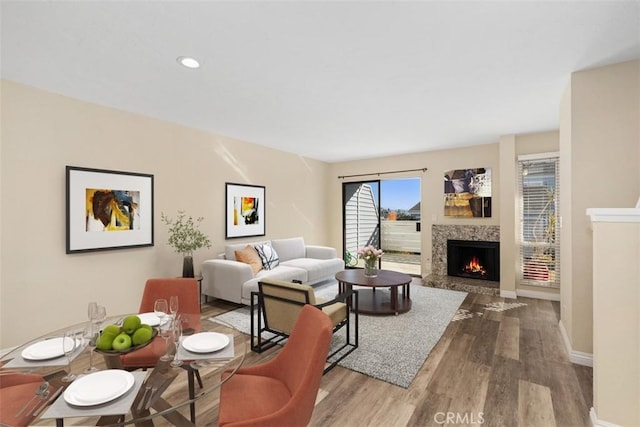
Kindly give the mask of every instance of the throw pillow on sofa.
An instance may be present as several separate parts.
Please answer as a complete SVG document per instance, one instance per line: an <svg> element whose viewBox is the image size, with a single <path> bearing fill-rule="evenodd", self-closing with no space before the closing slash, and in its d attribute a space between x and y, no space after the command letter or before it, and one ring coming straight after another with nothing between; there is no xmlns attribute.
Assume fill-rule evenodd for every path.
<svg viewBox="0 0 640 427"><path fill-rule="evenodd" d="M262 262L262 267L266 270L271 270L279 265L279 260L278 256L276 252L270 245L266 244L255 245L255 249L260 258Z"/></svg>
<svg viewBox="0 0 640 427"><path fill-rule="evenodd" d="M249 264L252 268L254 275L258 273L263 267L261 258L255 248L251 245L247 245L244 249L235 251L235 257L237 261Z"/></svg>

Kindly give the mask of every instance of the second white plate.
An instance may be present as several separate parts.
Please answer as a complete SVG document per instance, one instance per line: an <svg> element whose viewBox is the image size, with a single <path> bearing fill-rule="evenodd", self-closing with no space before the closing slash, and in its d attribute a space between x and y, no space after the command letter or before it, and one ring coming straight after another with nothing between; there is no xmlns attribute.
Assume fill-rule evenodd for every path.
<svg viewBox="0 0 640 427"><path fill-rule="evenodd" d="M191 352L198 353L208 353L217 351L225 347L229 344L230 340L228 336L224 334L213 332L202 332L186 337L182 342L182 344L185 349Z"/></svg>
<svg viewBox="0 0 640 427"><path fill-rule="evenodd" d="M153 327L161 325L160 324L160 318L153 312L149 312L147 313L141 313L137 315L141 320L142 325L143 324L148 324L148 325ZM167 322L170 318L169 315L168 315L163 318L163 324Z"/></svg>
<svg viewBox="0 0 640 427"><path fill-rule="evenodd" d="M63 395L65 401L71 405L82 406L90 406L97 405L111 401L125 394L135 384L135 378L130 372L118 369L110 369L89 374L76 379L65 391Z"/></svg>
<svg viewBox="0 0 640 427"><path fill-rule="evenodd" d="M58 337L37 342L24 349L21 353L22 357L27 360L44 360L56 358L64 355L63 348L63 337ZM67 337L68 342L72 340L72 338Z"/></svg>

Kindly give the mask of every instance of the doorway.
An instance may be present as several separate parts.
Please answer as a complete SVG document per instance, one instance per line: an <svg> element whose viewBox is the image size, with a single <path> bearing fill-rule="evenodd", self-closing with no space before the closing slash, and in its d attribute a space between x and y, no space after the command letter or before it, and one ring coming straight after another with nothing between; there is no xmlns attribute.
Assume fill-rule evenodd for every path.
<svg viewBox="0 0 640 427"><path fill-rule="evenodd" d="M363 260L357 259L357 249L370 245L383 249L384 254L379 262L379 268L397 271L416 276L421 276L421 194L419 178L406 178L402 179L378 180L343 183L343 239L344 257L347 268L360 268L364 266Z"/></svg>

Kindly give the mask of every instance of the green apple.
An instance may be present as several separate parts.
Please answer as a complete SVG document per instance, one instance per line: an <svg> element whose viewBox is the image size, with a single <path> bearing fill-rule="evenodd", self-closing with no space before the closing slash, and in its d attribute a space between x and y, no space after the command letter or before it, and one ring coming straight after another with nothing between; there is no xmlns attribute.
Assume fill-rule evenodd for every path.
<svg viewBox="0 0 640 427"><path fill-rule="evenodd" d="M149 330L152 334L153 333L153 329L150 325L146 324L142 324L141 323L140 328L144 328Z"/></svg>
<svg viewBox="0 0 640 427"><path fill-rule="evenodd" d="M99 336L96 343L96 347L100 350L112 350L112 344L116 336L116 335L107 334L103 334Z"/></svg>
<svg viewBox="0 0 640 427"><path fill-rule="evenodd" d="M121 330L120 326L113 324L106 326L103 330L102 334L109 334L113 336L114 337L120 334Z"/></svg>
<svg viewBox="0 0 640 427"><path fill-rule="evenodd" d="M123 331L130 335L134 333L136 329L138 329L141 323L141 322L140 318L136 315L131 315L126 317L125 317L123 321L122 328Z"/></svg>
<svg viewBox="0 0 640 427"><path fill-rule="evenodd" d="M112 346L113 350L120 351L126 350L130 348L132 344L132 342L131 338L127 333L123 332L118 335L115 338L112 343Z"/></svg>
<svg viewBox="0 0 640 427"><path fill-rule="evenodd" d="M141 327L136 330L132 336L132 341L133 345L140 345L145 343L151 340L152 334L152 330L144 327Z"/></svg>

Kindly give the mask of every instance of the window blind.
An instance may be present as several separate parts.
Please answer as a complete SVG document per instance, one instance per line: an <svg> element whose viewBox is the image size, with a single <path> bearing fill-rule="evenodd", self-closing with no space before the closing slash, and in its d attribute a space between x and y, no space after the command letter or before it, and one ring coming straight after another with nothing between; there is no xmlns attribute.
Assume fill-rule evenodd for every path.
<svg viewBox="0 0 640 427"><path fill-rule="evenodd" d="M519 284L559 288L560 284L560 234L558 225L560 184L559 179L559 161L557 157L528 160L519 160L520 231L519 236L519 257L520 263Z"/></svg>

